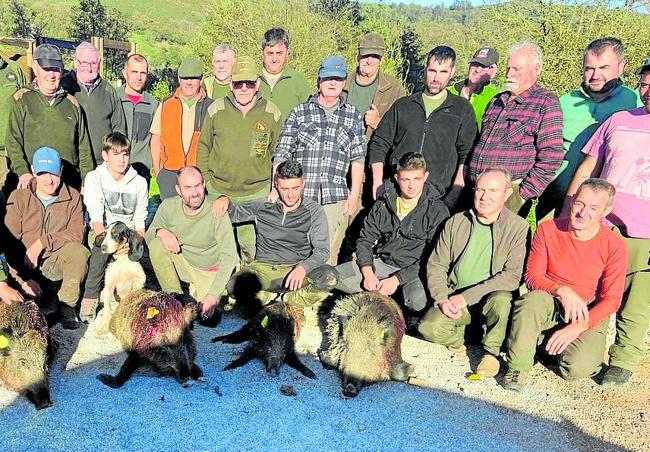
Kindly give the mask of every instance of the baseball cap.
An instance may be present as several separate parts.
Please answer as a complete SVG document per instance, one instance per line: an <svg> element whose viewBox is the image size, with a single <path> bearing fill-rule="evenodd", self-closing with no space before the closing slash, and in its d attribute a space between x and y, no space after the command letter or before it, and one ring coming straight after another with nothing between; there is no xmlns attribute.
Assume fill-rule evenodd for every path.
<svg viewBox="0 0 650 452"><path fill-rule="evenodd" d="M643 61L643 62L635 71L635 75L640 75L644 69L650 67L650 56Z"/></svg>
<svg viewBox="0 0 650 452"><path fill-rule="evenodd" d="M474 54L472 58L468 64L477 63L487 67L494 65L498 63L499 57L498 52L493 48L488 47L484 47L478 49Z"/></svg>
<svg viewBox="0 0 650 452"><path fill-rule="evenodd" d="M384 39L381 35L374 33L368 33L363 37L359 43L358 48L358 55L361 57L368 55L376 55L383 56L385 52L385 43Z"/></svg>
<svg viewBox="0 0 650 452"><path fill-rule="evenodd" d="M54 45L50 44L40 44L35 50L32 57L38 63L41 68L56 68L60 71L63 72L63 63L61 53L58 47Z"/></svg>
<svg viewBox="0 0 650 452"><path fill-rule="evenodd" d="M196 57L192 56L188 56L183 59L179 66L178 71L178 78L197 78L202 77L203 73L203 63Z"/></svg>
<svg viewBox="0 0 650 452"><path fill-rule="evenodd" d="M247 56L237 57L233 70L232 75L232 82L243 81L255 81L259 78L258 67L257 62L252 58Z"/></svg>
<svg viewBox="0 0 650 452"><path fill-rule="evenodd" d="M35 174L46 173L57 175L61 172L61 160L57 151L49 147L42 147L35 151L32 161L32 166Z"/></svg>
<svg viewBox="0 0 650 452"><path fill-rule="evenodd" d="M324 59L319 68L318 77L322 79L323 78L333 77L346 78L347 76L347 64L344 58L335 55L333 56L329 56Z"/></svg>

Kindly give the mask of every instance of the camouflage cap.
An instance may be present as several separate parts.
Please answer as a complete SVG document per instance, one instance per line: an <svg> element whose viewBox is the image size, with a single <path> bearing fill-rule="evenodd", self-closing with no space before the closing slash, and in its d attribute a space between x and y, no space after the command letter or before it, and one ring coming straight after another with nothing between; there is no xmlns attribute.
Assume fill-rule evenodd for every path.
<svg viewBox="0 0 650 452"><path fill-rule="evenodd" d="M376 55L383 56L385 52L385 43L384 39L381 35L374 33L368 33L363 37L359 43L358 48L358 55L361 57L369 55Z"/></svg>
<svg viewBox="0 0 650 452"><path fill-rule="evenodd" d="M183 59L179 66L178 71L178 78L198 78L203 76L203 63L196 57L192 56L188 56Z"/></svg>
<svg viewBox="0 0 650 452"><path fill-rule="evenodd" d="M259 78L258 63L252 58L247 56L237 57L235 64L233 68L232 77L232 82L245 81L255 81Z"/></svg>

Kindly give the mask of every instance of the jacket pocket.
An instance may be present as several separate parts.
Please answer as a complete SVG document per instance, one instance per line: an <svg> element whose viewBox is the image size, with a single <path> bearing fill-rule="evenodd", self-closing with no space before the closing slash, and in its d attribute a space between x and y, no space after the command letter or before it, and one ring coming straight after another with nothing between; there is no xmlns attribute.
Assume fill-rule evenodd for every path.
<svg viewBox="0 0 650 452"><path fill-rule="evenodd" d="M145 112L139 112L135 111L133 117L133 121L131 135L133 141L144 141L148 138L149 132L153 117L151 113Z"/></svg>

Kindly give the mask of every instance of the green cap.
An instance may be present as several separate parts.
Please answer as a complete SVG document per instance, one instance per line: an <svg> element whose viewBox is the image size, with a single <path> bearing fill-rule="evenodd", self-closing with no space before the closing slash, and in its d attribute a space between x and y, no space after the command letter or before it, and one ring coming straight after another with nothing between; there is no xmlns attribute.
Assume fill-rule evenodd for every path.
<svg viewBox="0 0 650 452"><path fill-rule="evenodd" d="M196 57L192 56L188 56L183 59L178 69L178 78L193 78L202 77L203 73L203 63Z"/></svg>
<svg viewBox="0 0 650 452"><path fill-rule="evenodd" d="M385 43L384 39L381 35L374 33L367 33L361 40L358 46L358 55L361 57L368 55L376 55L383 56L385 52Z"/></svg>
<svg viewBox="0 0 650 452"><path fill-rule="evenodd" d="M246 56L237 57L233 70L232 75L232 82L243 81L256 81L259 77L258 64L253 58Z"/></svg>

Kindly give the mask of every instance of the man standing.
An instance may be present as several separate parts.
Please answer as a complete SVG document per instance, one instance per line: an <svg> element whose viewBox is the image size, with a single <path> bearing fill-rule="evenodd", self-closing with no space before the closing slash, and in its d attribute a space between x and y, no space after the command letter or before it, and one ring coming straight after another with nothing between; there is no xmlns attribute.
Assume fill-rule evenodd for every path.
<svg viewBox="0 0 650 452"><path fill-rule="evenodd" d="M555 209L560 213L569 184L583 158L581 151L600 124L616 112L635 108L642 105L637 93L631 89L624 86L620 78L626 65L623 42L615 38L609 37L592 41L586 48L583 54L583 81L579 89L567 93L559 98L563 119L564 160L556 178L542 195L538 209L542 215Z"/></svg>
<svg viewBox="0 0 650 452"><path fill-rule="evenodd" d="M538 86L537 80L541 72L542 60L541 49L534 43L524 42L514 46L509 50L506 71L506 91L493 98L483 116L483 126L478 144L473 149L469 163L469 175L471 182L475 183L478 175L488 167L503 166L511 173L513 180L513 194L505 205L512 211L526 217L535 199L539 197L553 179L556 171L560 166L562 159L562 114L557 96L548 90Z"/></svg>
<svg viewBox="0 0 650 452"><path fill-rule="evenodd" d="M324 206L328 224L330 248L330 264L336 264L339 252L347 227L347 217L356 214L358 208L363 176L366 151L362 116L357 109L340 98L347 76L347 65L344 59L338 56L328 56L321 64L318 75L318 92L310 97L308 101L299 105L291 111L282 128L278 145L273 153L273 163L275 167L284 161L294 159L301 163L305 173L305 197L315 200ZM349 190L346 181L349 172L351 185Z"/></svg>
<svg viewBox="0 0 650 452"><path fill-rule="evenodd" d="M474 205L472 209L454 215L445 225L427 265L427 275L428 285L434 304L427 312L419 326L419 331L426 340L446 346L453 351L464 350L466 326L478 317L485 330L482 340L484 354L475 371L482 377L491 378L498 374L500 366L498 359L506 336L512 300L512 292L518 289L521 283L529 228L528 223L505 208L505 202L512 193L510 174L501 168L488 168L479 176L474 192Z"/></svg>
<svg viewBox="0 0 650 452"><path fill-rule="evenodd" d="M10 234L9 243L6 247L7 257L12 276L20 284L22 292L29 298L38 298L43 294L46 284L52 281L62 281L58 294L58 303L59 315L63 327L67 329L76 329L78 325L75 309L80 297L81 285L86 275L89 253L82 243L84 232L82 199L78 191L61 182L61 159L54 149L43 147L36 151L33 157L32 170L34 177L26 188L15 190L8 199L5 224Z"/></svg>
<svg viewBox="0 0 650 452"><path fill-rule="evenodd" d="M214 48L212 56L212 75L203 80L203 85L206 91L207 96L211 99L218 99L227 96L230 92L230 85L231 77L235 60L235 53L229 44L219 44Z"/></svg>
<svg viewBox="0 0 650 452"><path fill-rule="evenodd" d="M589 377L599 372L605 351L609 318L619 307L624 289L627 254L625 244L621 237L601 224L601 220L611 212L615 193L615 187L602 179L588 179L582 183L571 203L570 218L541 222L536 230L527 263L525 277L529 292L514 302L511 329L507 343L507 357L508 369L504 377L503 388L520 392L525 385L528 372L532 369L539 335L543 333L546 337L544 350L550 355L558 357L560 374L564 379L571 380Z"/></svg>
<svg viewBox="0 0 650 452"><path fill-rule="evenodd" d="M635 71L639 76L639 95L645 107L614 113L602 124L582 150L586 157L579 167L568 190L566 204L570 203L578 185L587 177L602 177L615 186L617 190L612 209L606 217L605 224L613 227L623 238L628 250L628 257L624 299L616 320L616 339L609 352L610 366L602 381L602 385L621 385L628 381L637 365L646 354L645 338L650 322L650 261L650 218L648 214L650 207L650 148L647 143L650 136L650 57Z"/></svg>
<svg viewBox="0 0 650 452"><path fill-rule="evenodd" d="M476 116L478 131L481 132L483 114L490 101L499 91L491 83L495 78L498 68L499 55L495 49L488 47L484 47L477 50L469 62L469 68L467 78L456 83L447 88L451 93L462 97L469 100Z"/></svg>
<svg viewBox="0 0 650 452"><path fill-rule="evenodd" d="M120 100L114 88L105 80L99 76L99 70L100 58L99 53L95 46L87 42L83 42L76 47L73 61L76 70L70 72L62 79L62 87L79 102L86 118L91 146L96 162L102 162L101 157L103 138L111 132L119 132L126 135L126 123Z"/></svg>
<svg viewBox="0 0 650 452"><path fill-rule="evenodd" d="M145 57L139 54L132 54L126 60L122 74L125 80L125 85L118 88L117 92L125 116L127 136L131 144L130 163L136 171L148 181L150 180L150 170L152 166L150 148L150 130L154 114L158 107L159 103L149 92L144 91L148 76L148 63Z"/></svg>
<svg viewBox="0 0 650 452"><path fill-rule="evenodd" d="M275 148L280 130L280 112L275 105L257 94L260 83L255 61L249 57L240 57L235 65L232 77L231 92L228 96L215 100L209 108L197 150L197 167L206 175L208 192L214 195L226 195L235 206L268 196L271 188L271 152ZM255 257L255 230L253 224L243 224L236 227L237 239L244 263L250 263Z"/></svg>
<svg viewBox="0 0 650 452"><path fill-rule="evenodd" d="M215 218L210 211L210 203L206 201L205 182L199 169L192 166L184 166L178 171L176 188L178 197L165 200L160 206L151 225L148 229L145 238L149 248L151 262L163 292L182 295L181 281L189 283L190 295L201 304L201 314L204 320L212 316L237 262L236 246L229 217Z"/></svg>
<svg viewBox="0 0 650 452"><path fill-rule="evenodd" d="M293 108L307 100L312 93L311 85L305 76L286 66L287 59L290 54L289 37L287 32L281 28L272 28L265 32L261 44L261 49L263 65L262 71L260 91L263 97L272 102L280 109L283 122Z"/></svg>
<svg viewBox="0 0 650 452"><path fill-rule="evenodd" d="M19 177L18 188L27 188L34 175L29 171L33 155L39 147L48 146L57 149L62 161L63 168L61 177L66 184L74 188L80 188L83 177L94 168L94 161L90 146L85 118L76 99L64 91L60 86L63 64L59 48L50 44L41 44L34 52L32 66L36 83L34 89L23 88L14 94L15 102L11 105L6 140L6 148L10 161L12 171Z"/></svg>
<svg viewBox="0 0 650 452"><path fill-rule="evenodd" d="M203 75L203 64L198 58L190 56L183 59L178 70L179 87L172 96L166 99L158 106L151 127L151 145L152 167L160 189L160 196L162 200L176 195L176 171L186 165L196 165L196 151L200 138L202 125L212 100L207 97L205 91L201 86Z"/></svg>
<svg viewBox="0 0 650 452"><path fill-rule="evenodd" d="M6 126L8 121L10 107L13 101L13 95L19 89L27 85L27 81L23 72L19 65L10 59L4 52L0 51L0 190L5 187L6 180L9 172L9 168L5 143Z"/></svg>
<svg viewBox="0 0 650 452"><path fill-rule="evenodd" d="M369 162L372 168L372 193L376 200L384 179L392 176L396 164L403 155L409 152L418 152L424 156L428 167L435 170L426 181L430 184L436 186L448 193L447 206L454 206L464 184L463 171L465 160L475 140L477 128L475 116L470 103L465 99L449 94L446 88L455 73L456 53L448 46L438 46L429 52L424 70L426 77L426 85L425 92L410 95L397 100L385 115L372 137L368 146Z"/></svg>

